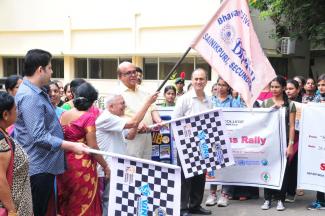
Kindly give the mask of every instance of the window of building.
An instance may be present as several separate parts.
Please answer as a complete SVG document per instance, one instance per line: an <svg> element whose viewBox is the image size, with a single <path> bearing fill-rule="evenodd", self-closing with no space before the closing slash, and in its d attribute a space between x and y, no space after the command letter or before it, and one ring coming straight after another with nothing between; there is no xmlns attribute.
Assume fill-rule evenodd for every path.
<svg viewBox="0 0 325 216"><path fill-rule="evenodd" d="M87 75L88 68L87 70L87 60L86 58L80 59L82 58L76 58L74 62L75 62L75 77L78 78L85 78L89 77Z"/></svg>
<svg viewBox="0 0 325 216"><path fill-rule="evenodd" d="M144 65L143 70L143 79L148 80L157 80L158 78L158 58L144 58L143 61Z"/></svg>
<svg viewBox="0 0 325 216"><path fill-rule="evenodd" d="M24 63L24 58L20 57L3 57L3 65L4 77L7 77L11 75L23 75ZM63 78L64 76L64 62L62 58L53 58L51 62L52 66L53 73L52 76L54 78Z"/></svg>
<svg viewBox="0 0 325 216"><path fill-rule="evenodd" d="M53 72L52 77L53 78L64 78L64 60L61 58L53 58L51 62Z"/></svg>
<svg viewBox="0 0 325 216"><path fill-rule="evenodd" d="M180 58L172 57L168 57L170 58L165 57L147 58L146 57L143 59L144 71L144 79L149 80L164 80L166 76L174 66L179 59ZM199 57L188 57L183 60L183 61L176 69L177 77L179 77L180 73L184 71L186 76L185 77L186 81L191 79L191 74L195 68L202 68L206 70L208 74L208 80L211 80L211 68L208 63L205 62L203 58Z"/></svg>
<svg viewBox="0 0 325 216"><path fill-rule="evenodd" d="M281 75L285 77L288 77L288 59L286 58L281 58L271 57L269 58L268 58L277 75Z"/></svg>
<svg viewBox="0 0 325 216"><path fill-rule="evenodd" d="M75 73L76 77L80 78L95 79L117 79L117 72L116 74L117 67L120 62L127 61L131 62L133 60L130 58L125 57L123 58L76 58L75 61Z"/></svg>
<svg viewBox="0 0 325 216"><path fill-rule="evenodd" d="M89 59L89 78L92 79L117 79L116 70L118 63L117 59Z"/></svg>
<svg viewBox="0 0 325 216"><path fill-rule="evenodd" d="M17 65L16 60L17 62L16 58L3 58L3 66L4 76L7 77L11 75L15 75L18 74L17 71Z"/></svg>
<svg viewBox="0 0 325 216"><path fill-rule="evenodd" d="M159 80L164 80L165 78L174 66L179 59L177 58L159 58ZM188 58L185 58L181 63L176 69L176 73L177 73L176 77L180 77L179 76L181 72L185 72L185 79L190 79L191 75L191 73L194 69L194 58L192 57Z"/></svg>

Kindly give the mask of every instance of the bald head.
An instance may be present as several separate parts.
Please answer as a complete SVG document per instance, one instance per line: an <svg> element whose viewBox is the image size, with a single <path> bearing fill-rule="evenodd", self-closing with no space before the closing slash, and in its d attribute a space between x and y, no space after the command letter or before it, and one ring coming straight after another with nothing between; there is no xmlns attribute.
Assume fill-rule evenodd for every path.
<svg viewBox="0 0 325 216"><path fill-rule="evenodd" d="M193 75L198 75L196 74L204 73L204 75L207 81L208 78L207 73L203 68L198 68L196 69L192 72L191 79L193 78Z"/></svg>
<svg viewBox="0 0 325 216"><path fill-rule="evenodd" d="M125 61L120 64L119 65L117 69L118 77L119 79L124 85L133 90L135 90L136 84L137 86L137 75L136 66L129 62Z"/></svg>
<svg viewBox="0 0 325 216"><path fill-rule="evenodd" d="M136 70L136 66L132 64L133 63L126 61L124 61L118 65L117 70L118 76L121 72L122 74L124 70L125 71L126 68L130 67L134 67Z"/></svg>

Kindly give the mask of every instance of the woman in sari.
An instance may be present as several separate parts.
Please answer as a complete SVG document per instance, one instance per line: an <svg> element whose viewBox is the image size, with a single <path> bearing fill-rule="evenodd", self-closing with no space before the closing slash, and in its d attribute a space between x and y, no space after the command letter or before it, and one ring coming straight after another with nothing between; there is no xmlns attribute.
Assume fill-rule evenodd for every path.
<svg viewBox="0 0 325 216"><path fill-rule="evenodd" d="M58 194L59 212L62 216L69 215L98 216L102 214L101 204L98 183L98 179L96 165L97 161L103 168L106 178L108 178L110 171L108 165L101 155L91 155L85 154L81 155L77 155L71 152L66 152L67 170L64 174L58 176ZM71 141L77 141L86 143L89 147L99 149L96 142L95 125L96 116L88 110L96 99L97 101L98 93L90 83L84 83L79 86L75 93L74 104L74 108L63 113L60 120L63 128L65 139Z"/></svg>
<svg viewBox="0 0 325 216"><path fill-rule="evenodd" d="M30 179L28 174L29 164L27 155L21 146L13 140L13 139L4 129L13 124L16 120L16 105L13 97L7 93L3 92L0 92L0 215L5 208L8 216L32 216L33 214L31 189L30 184Z"/></svg>

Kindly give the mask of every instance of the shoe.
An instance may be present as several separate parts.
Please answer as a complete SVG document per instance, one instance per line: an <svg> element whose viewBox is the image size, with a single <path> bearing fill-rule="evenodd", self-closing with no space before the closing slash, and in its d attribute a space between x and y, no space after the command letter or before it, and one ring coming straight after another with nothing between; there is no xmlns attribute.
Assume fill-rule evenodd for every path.
<svg viewBox="0 0 325 216"><path fill-rule="evenodd" d="M210 194L207 198L206 202L205 203L206 206L215 206L213 205L217 204L217 198L216 194Z"/></svg>
<svg viewBox="0 0 325 216"><path fill-rule="evenodd" d="M203 207L200 206L196 208L191 208L190 207L189 212L193 214L208 215L211 215L212 213L211 211L203 208Z"/></svg>
<svg viewBox="0 0 325 216"><path fill-rule="evenodd" d="M325 208L325 203L320 202L317 200L315 201L306 208L309 210L324 210Z"/></svg>
<svg viewBox="0 0 325 216"><path fill-rule="evenodd" d="M280 200L278 200L276 210L279 211L284 211L285 209L285 208L282 201Z"/></svg>
<svg viewBox="0 0 325 216"><path fill-rule="evenodd" d="M219 199L217 203L217 206L220 207L227 207L229 205L229 201L228 197L227 197L224 195L222 195Z"/></svg>
<svg viewBox="0 0 325 216"><path fill-rule="evenodd" d="M266 210L270 209L271 205L271 201L267 200L266 199L264 203L261 207L262 210Z"/></svg>
<svg viewBox="0 0 325 216"><path fill-rule="evenodd" d="M290 203L294 203L295 201L295 196L289 195L287 195L285 201L286 202Z"/></svg>

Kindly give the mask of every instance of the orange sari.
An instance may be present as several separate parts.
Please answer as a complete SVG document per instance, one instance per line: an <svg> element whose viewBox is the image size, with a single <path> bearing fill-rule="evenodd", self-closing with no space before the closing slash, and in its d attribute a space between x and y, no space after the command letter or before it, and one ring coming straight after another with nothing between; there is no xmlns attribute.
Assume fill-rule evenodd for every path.
<svg viewBox="0 0 325 216"><path fill-rule="evenodd" d="M58 201L59 213L63 216L77 215L88 216L101 216L102 214L101 204L98 183L98 179L96 166L97 166L96 162L92 156L87 154L77 155L71 152L66 152L65 155L66 156L67 168L66 172L58 176L57 175L58 193ZM64 131L65 140L76 142L84 142L87 133L95 130L95 121L96 119L92 113L85 113L78 119L67 125L62 126Z"/></svg>

